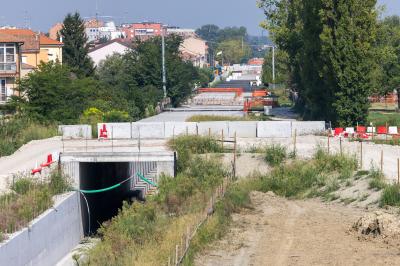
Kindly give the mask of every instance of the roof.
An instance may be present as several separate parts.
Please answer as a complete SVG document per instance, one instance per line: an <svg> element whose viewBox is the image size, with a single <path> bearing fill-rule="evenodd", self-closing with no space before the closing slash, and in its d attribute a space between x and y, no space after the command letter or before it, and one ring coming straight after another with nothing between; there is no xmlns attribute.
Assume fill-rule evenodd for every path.
<svg viewBox="0 0 400 266"><path fill-rule="evenodd" d="M20 38L16 37L16 36L1 32L0 33L0 43L23 43L23 40Z"/></svg>
<svg viewBox="0 0 400 266"><path fill-rule="evenodd" d="M24 52L39 52L40 50L40 46L41 44L46 45L59 45L59 46L63 45L62 43L51 39L41 34L40 34L28 29L0 29L0 34L4 34L13 36L16 40L20 40L23 44L21 48L23 53Z"/></svg>
<svg viewBox="0 0 400 266"><path fill-rule="evenodd" d="M24 63L23 62L21 66L23 70L24 69L35 69L35 67L31 65Z"/></svg>
<svg viewBox="0 0 400 266"><path fill-rule="evenodd" d="M126 47L127 48L131 49L130 42L131 44L131 40L126 39L122 39L118 38L99 45L94 48L89 50L89 54L90 53L105 47L113 43L118 43Z"/></svg>

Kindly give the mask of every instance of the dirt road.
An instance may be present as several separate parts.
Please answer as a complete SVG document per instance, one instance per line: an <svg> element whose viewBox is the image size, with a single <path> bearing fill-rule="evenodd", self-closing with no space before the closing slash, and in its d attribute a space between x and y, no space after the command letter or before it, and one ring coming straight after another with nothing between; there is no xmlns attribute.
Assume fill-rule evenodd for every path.
<svg viewBox="0 0 400 266"><path fill-rule="evenodd" d="M304 201L291 201L268 194L252 192L253 210L246 210L233 216L233 224L228 234L204 253L198 256L195 265L202 266L209 266L216 265L220 266L271 265L387 265L400 265L400 251L399 247L400 241L396 239L367 238L359 236L357 232L349 230L354 222L366 212L361 209L357 209L336 204L325 204L316 200Z"/></svg>

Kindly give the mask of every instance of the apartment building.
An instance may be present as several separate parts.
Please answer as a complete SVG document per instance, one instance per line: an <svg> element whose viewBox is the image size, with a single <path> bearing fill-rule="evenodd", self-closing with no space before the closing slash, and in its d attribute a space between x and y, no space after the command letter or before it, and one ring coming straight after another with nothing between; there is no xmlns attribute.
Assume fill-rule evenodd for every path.
<svg viewBox="0 0 400 266"><path fill-rule="evenodd" d="M137 38L141 40L146 40L152 37L157 36L166 35L167 31L166 26L161 23L155 22L141 22L139 23L135 23L123 24L121 27L121 31L125 32L125 37L128 39L135 39Z"/></svg>

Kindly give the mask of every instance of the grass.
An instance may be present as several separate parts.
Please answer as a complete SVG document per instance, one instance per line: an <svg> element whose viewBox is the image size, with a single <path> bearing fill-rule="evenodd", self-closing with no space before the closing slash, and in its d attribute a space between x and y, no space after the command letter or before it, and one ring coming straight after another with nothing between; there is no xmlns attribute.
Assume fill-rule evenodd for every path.
<svg viewBox="0 0 400 266"><path fill-rule="evenodd" d="M400 207L400 187L398 184L394 184L392 185L387 185L383 191L381 196L379 204L381 207L386 206L393 206Z"/></svg>
<svg viewBox="0 0 400 266"><path fill-rule="evenodd" d="M369 188L372 189L379 190L377 191L384 189L387 185L384 179L384 175L383 174L380 170L373 168L372 168L369 173L368 177L370 178L369 184Z"/></svg>
<svg viewBox="0 0 400 266"><path fill-rule="evenodd" d="M279 106L284 107L292 107L293 105L292 101L289 99L288 95L289 95L288 91L284 88L281 88L277 89L271 90L274 94L274 95L278 96L278 100Z"/></svg>
<svg viewBox="0 0 400 266"><path fill-rule="evenodd" d="M56 171L53 171L46 182L35 180L29 177L22 177L16 180L11 187L12 192L0 196L0 209L2 210L0 213L0 233L3 237L0 239L4 239L4 235L15 232L23 228L31 221L46 210L53 204L52 197L55 195L63 193L70 189L69 181Z"/></svg>
<svg viewBox="0 0 400 266"><path fill-rule="evenodd" d="M6 120L0 118L0 157L10 155L20 148L23 145L33 140L49 138L57 135L57 130L56 126L52 125L48 125L37 123L33 121L26 118L17 117Z"/></svg>
<svg viewBox="0 0 400 266"><path fill-rule="evenodd" d="M374 112L369 112L368 121L368 123L373 123L374 126L382 126L386 125L387 122L388 126L400 126L400 115L397 113Z"/></svg>
<svg viewBox="0 0 400 266"><path fill-rule="evenodd" d="M277 166L283 163L287 157L286 147L276 144L271 144L273 145L266 146L265 149L265 161L271 166Z"/></svg>

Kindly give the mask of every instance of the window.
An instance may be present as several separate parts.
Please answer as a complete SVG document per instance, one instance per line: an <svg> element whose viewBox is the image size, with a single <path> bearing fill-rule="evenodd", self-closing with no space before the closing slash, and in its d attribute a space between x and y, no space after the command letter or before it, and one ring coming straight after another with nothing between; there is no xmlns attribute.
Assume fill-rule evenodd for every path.
<svg viewBox="0 0 400 266"><path fill-rule="evenodd" d="M4 44L0 44L0 71L3 70L3 71L12 70L16 71L16 45L14 44L6 44L2 43Z"/></svg>
<svg viewBox="0 0 400 266"><path fill-rule="evenodd" d="M2 102L6 101L7 96L6 93L6 80L4 79L0 79L0 102Z"/></svg>

